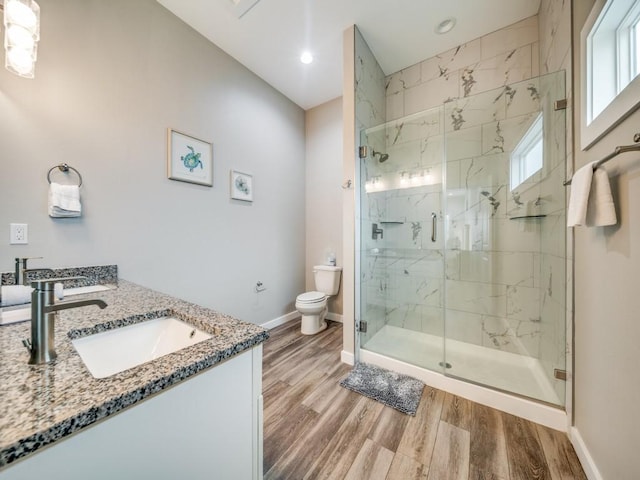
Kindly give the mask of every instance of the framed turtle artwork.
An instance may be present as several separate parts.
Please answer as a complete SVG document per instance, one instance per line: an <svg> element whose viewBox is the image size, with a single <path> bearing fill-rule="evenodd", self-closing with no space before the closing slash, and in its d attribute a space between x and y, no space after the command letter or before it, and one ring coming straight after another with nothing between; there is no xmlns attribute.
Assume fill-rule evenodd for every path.
<svg viewBox="0 0 640 480"><path fill-rule="evenodd" d="M230 175L230 191L231 199L240 200L249 202L253 202L253 180L252 175L234 170L231 170Z"/></svg>
<svg viewBox="0 0 640 480"><path fill-rule="evenodd" d="M168 129L167 150L167 174L169 179L174 180L208 186L213 186L213 147L212 143L197 138L170 128Z"/></svg>

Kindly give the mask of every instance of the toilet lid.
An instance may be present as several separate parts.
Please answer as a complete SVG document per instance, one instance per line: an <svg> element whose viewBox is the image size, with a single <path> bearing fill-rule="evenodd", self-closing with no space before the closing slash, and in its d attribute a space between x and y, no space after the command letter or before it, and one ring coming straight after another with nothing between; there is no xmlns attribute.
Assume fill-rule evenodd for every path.
<svg viewBox="0 0 640 480"><path fill-rule="evenodd" d="M326 296L323 292L312 291L301 294L297 297L297 302L310 303L315 303L320 302L324 300Z"/></svg>

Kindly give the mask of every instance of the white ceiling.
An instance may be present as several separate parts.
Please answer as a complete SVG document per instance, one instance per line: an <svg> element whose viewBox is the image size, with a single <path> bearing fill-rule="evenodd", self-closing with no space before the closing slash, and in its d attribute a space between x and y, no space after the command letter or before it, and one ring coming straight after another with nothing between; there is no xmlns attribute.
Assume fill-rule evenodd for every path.
<svg viewBox="0 0 640 480"><path fill-rule="evenodd" d="M444 51L537 13L541 0L260 0L242 17L238 19L236 6L251 5L255 0L159 0L157 1L305 110L342 95L342 40L344 30L353 24L357 25L384 71L388 75ZM456 27L449 34L439 35L434 33L435 26L447 17L456 17ZM311 65L303 65L298 58L305 49L311 51L316 59Z"/></svg>

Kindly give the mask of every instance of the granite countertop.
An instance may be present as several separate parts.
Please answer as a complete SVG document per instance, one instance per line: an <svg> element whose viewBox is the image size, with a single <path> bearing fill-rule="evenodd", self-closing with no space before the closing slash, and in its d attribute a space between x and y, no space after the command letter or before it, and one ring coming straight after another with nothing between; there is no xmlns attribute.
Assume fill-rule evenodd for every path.
<svg viewBox="0 0 640 480"><path fill-rule="evenodd" d="M120 279L114 289L95 293L73 296L71 300L98 298L107 302L108 306L105 310L92 306L59 311L55 327L55 346L58 358L50 364L34 366L27 364L29 353L21 341L30 338L30 321L0 327L0 431L0 468L39 449L140 401L191 376L268 339L268 332L261 327L142 287ZM150 362L103 379L95 379L85 366L72 344L69 332L75 337L167 315L177 317L211 334L212 338Z"/></svg>

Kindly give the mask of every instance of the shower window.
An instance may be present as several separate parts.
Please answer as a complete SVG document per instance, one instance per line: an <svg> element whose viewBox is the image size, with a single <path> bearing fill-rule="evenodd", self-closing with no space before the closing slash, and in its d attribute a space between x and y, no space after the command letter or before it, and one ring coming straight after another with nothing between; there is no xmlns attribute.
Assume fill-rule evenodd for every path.
<svg viewBox="0 0 640 480"><path fill-rule="evenodd" d="M511 157L511 190L515 190L519 186L542 169L543 165L543 120L542 113L540 113L513 151Z"/></svg>

